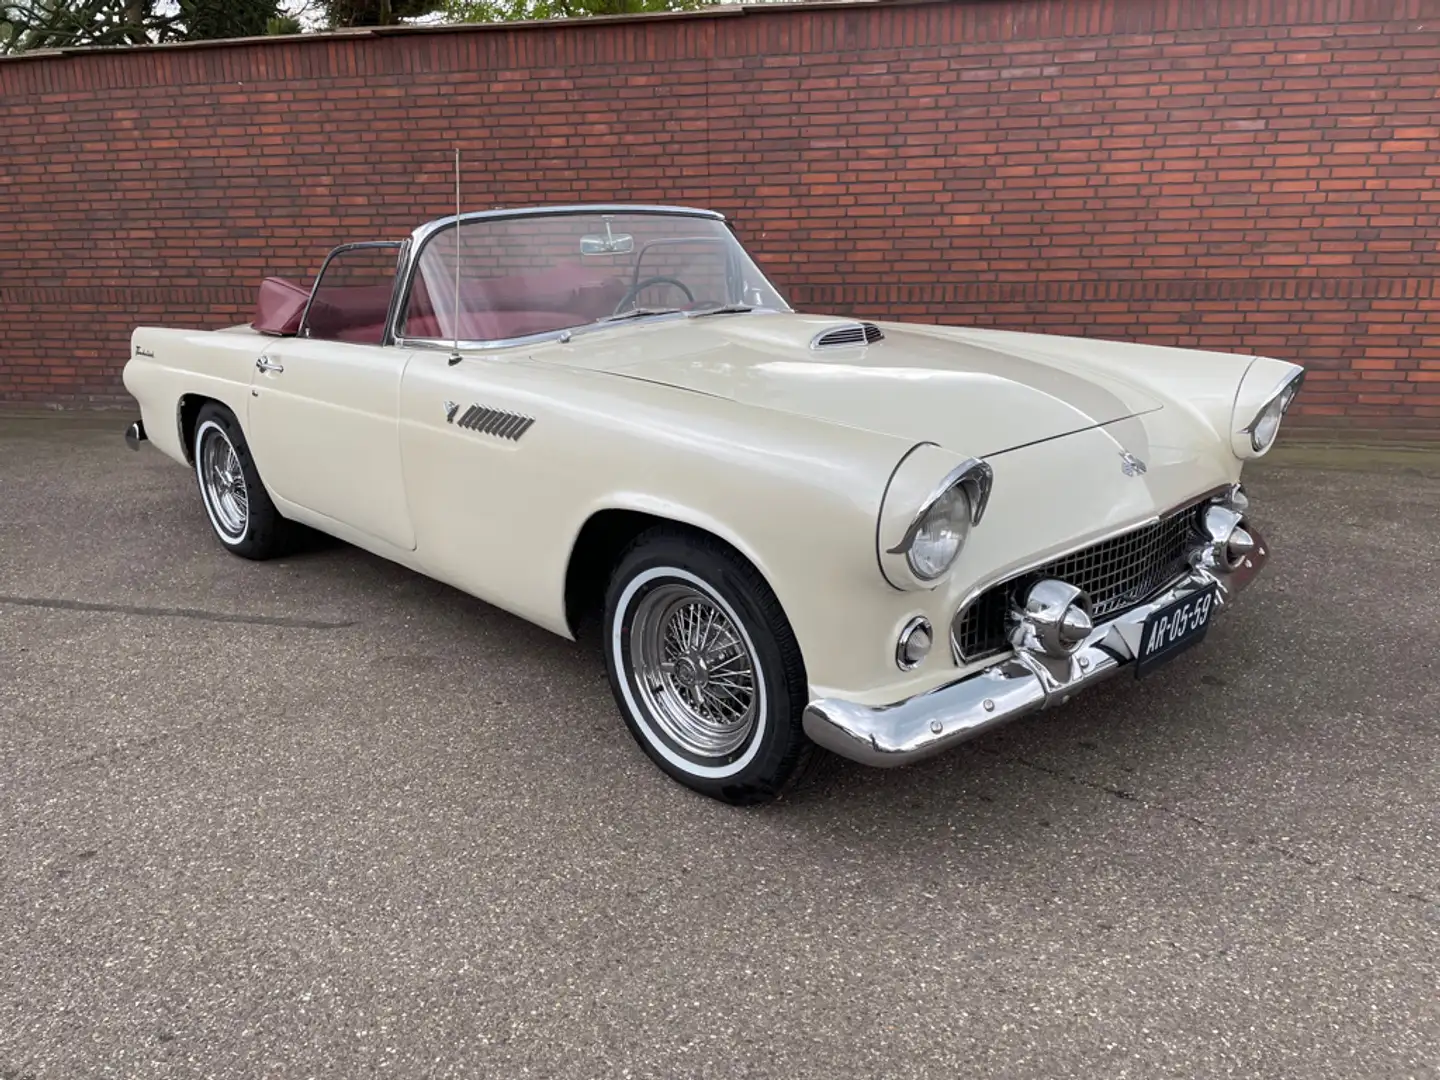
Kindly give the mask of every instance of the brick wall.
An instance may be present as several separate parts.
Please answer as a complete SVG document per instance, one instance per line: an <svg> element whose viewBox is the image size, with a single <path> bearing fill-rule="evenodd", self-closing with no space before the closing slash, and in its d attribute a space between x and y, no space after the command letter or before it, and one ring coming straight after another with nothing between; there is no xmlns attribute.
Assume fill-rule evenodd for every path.
<svg viewBox="0 0 1440 1080"><path fill-rule="evenodd" d="M346 239L399 237L420 221L452 210L451 146L466 150L468 209L542 201L634 200L693 203L724 211L798 307L1257 352L1304 362L1311 372L1298 414L1315 423L1440 434L1440 290L1436 283L1440 204L1440 0L965 0L954 2L714 11L692 16L456 31L375 33L0 61L0 303L4 324L0 402L123 402L119 378L131 326L142 322L215 326L244 320L262 274L311 275L328 247Z"/></svg>

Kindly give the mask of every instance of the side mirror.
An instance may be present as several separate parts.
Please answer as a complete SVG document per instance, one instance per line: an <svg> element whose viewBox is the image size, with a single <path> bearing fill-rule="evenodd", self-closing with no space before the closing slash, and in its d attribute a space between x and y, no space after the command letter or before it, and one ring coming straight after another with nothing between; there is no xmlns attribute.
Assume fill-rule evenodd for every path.
<svg viewBox="0 0 1440 1080"><path fill-rule="evenodd" d="M606 254L623 254L632 252L634 248L634 239L632 235L626 234L612 234L607 236L593 235L586 235L581 238L580 250L583 255Z"/></svg>

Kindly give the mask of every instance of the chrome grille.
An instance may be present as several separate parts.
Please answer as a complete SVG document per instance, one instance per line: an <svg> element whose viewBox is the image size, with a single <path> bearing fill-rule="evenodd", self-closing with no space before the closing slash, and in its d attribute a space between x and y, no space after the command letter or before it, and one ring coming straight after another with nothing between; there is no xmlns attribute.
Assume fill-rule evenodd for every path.
<svg viewBox="0 0 1440 1080"><path fill-rule="evenodd" d="M1147 600L1185 569L1188 552L1195 543L1193 507L1187 507L1162 519L1035 567L987 589L958 614L952 626L952 638L960 658L968 662L1003 651L1009 646L1006 639L1008 611L1018 605L1031 584L1042 578L1056 578L1085 590L1091 601L1093 619L1099 623Z"/></svg>
<svg viewBox="0 0 1440 1080"><path fill-rule="evenodd" d="M857 322L819 333L812 341L811 348L816 349L867 345L882 340L884 336L878 326L867 322Z"/></svg>

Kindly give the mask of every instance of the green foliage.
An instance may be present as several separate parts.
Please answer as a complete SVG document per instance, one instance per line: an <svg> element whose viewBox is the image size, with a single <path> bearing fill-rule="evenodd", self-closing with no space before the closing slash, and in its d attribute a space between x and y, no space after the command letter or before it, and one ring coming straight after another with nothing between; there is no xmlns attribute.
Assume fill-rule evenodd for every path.
<svg viewBox="0 0 1440 1080"><path fill-rule="evenodd" d="M144 44L175 40L200 40L255 36L270 33L299 33L303 28L298 18L282 12L283 0L8 0L0 0L0 54L47 48Z"/></svg>
<svg viewBox="0 0 1440 1080"><path fill-rule="evenodd" d="M447 19L456 22L501 22L540 19L632 14L650 12L693 10L705 6L711 0L446 0L444 8Z"/></svg>
<svg viewBox="0 0 1440 1080"><path fill-rule="evenodd" d="M46 48L140 44L174 38L178 21L178 14L162 0L15 0L11 2L0 1L0 52L15 52Z"/></svg>
<svg viewBox="0 0 1440 1080"><path fill-rule="evenodd" d="M280 17L278 0L178 0L183 37L188 40L202 40L266 35L270 23Z"/></svg>
<svg viewBox="0 0 1440 1080"><path fill-rule="evenodd" d="M440 12L451 22L497 22L699 9L714 0L308 0L299 8L294 0L0 0L0 54L45 48L128 45L177 40L199 40L303 32L304 22L292 12L320 14L331 28L392 25Z"/></svg>
<svg viewBox="0 0 1440 1080"><path fill-rule="evenodd" d="M333 28L394 25L404 20L430 14L442 8L442 0L320 0L329 27Z"/></svg>

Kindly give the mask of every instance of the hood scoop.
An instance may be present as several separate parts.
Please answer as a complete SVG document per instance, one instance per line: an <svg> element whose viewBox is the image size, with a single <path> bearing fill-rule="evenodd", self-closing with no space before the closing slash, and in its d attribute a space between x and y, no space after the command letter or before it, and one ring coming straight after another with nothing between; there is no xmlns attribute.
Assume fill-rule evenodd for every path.
<svg viewBox="0 0 1440 1080"><path fill-rule="evenodd" d="M884 335L878 326L872 323L855 321L844 323L816 334L810 342L810 349L819 350L864 346L883 340Z"/></svg>

